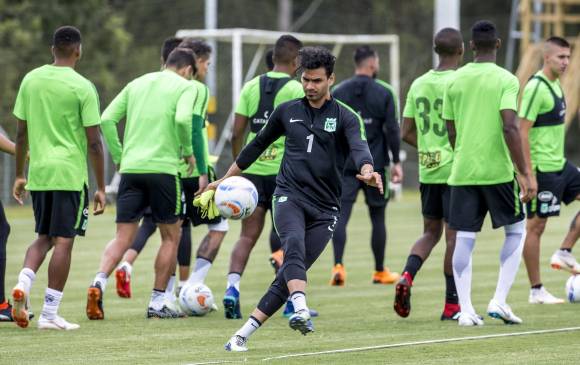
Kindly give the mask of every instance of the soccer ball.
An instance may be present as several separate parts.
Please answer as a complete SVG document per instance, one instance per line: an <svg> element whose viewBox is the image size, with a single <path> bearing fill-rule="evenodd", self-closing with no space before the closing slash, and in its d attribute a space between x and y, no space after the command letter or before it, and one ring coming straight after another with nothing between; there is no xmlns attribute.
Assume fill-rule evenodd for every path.
<svg viewBox="0 0 580 365"><path fill-rule="evenodd" d="M251 215L254 211L257 205L258 199L258 193L253 183L244 177L234 176L226 179L219 185L215 194L215 202L223 218L229 218L237 220L245 218Z"/></svg>
<svg viewBox="0 0 580 365"><path fill-rule="evenodd" d="M179 304L186 314L193 316L203 316L215 308L214 298L210 289L202 283L197 283L193 284L186 284L181 290L179 294Z"/></svg>
<svg viewBox="0 0 580 365"><path fill-rule="evenodd" d="M569 302L572 303L576 303L580 302L580 275L573 275L567 280L566 285L566 296Z"/></svg>

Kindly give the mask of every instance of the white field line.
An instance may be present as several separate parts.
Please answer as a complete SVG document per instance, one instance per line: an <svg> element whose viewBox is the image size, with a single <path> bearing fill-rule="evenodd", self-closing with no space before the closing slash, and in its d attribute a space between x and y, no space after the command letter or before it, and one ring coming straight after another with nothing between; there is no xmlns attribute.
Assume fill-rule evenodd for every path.
<svg viewBox="0 0 580 365"><path fill-rule="evenodd" d="M455 342L480 340L509 337L544 334L563 332L579 331L580 327L571 327L567 328L540 330L486 335L462 337L443 339L408 342L362 347L331 350L315 352L290 354L265 358L261 361L268 361L291 358L343 353L370 351L380 349L426 345L433 344Z"/></svg>
<svg viewBox="0 0 580 365"><path fill-rule="evenodd" d="M242 360L217 360L205 362L193 363L189 363L185 365L204 365L217 364L236 363L244 363L248 360L244 359Z"/></svg>

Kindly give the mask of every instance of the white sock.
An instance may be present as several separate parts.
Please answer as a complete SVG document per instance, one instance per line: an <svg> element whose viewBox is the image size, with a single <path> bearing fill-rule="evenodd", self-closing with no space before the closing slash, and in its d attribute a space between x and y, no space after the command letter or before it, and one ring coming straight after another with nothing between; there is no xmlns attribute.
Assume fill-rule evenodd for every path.
<svg viewBox="0 0 580 365"><path fill-rule="evenodd" d="M120 269L124 269L130 276L132 273L132 265L127 261L123 261L119 266L118 268Z"/></svg>
<svg viewBox="0 0 580 365"><path fill-rule="evenodd" d="M228 288L232 286L234 286L239 292L240 288L240 285L241 275L238 273L229 273L227 277L227 286Z"/></svg>
<svg viewBox="0 0 580 365"><path fill-rule="evenodd" d="M175 287L176 275L174 274L172 275L171 275L168 281L165 292L166 296L168 299L172 297L174 297L174 291Z"/></svg>
<svg viewBox="0 0 580 365"><path fill-rule="evenodd" d="M189 284L198 283L203 283L208 273L208 272L212 265L212 262L204 258L198 257L195 262L195 266L188 280Z"/></svg>
<svg viewBox="0 0 580 365"><path fill-rule="evenodd" d="M93 281L92 285L95 286L98 284L99 284L103 293L105 292L105 290L107 283L108 278L106 274L103 272L98 272L95 277Z"/></svg>
<svg viewBox="0 0 580 365"><path fill-rule="evenodd" d="M508 294L516 276L521 260L525 237L525 220L504 227L505 233L505 239L500 256L500 270L496 290L494 295L494 299L501 304L505 304Z"/></svg>
<svg viewBox="0 0 580 365"><path fill-rule="evenodd" d="M300 291L295 291L290 295L290 299L294 305L294 309L295 313L300 311L303 310L308 310L306 303L305 293L304 293Z"/></svg>
<svg viewBox="0 0 580 365"><path fill-rule="evenodd" d="M165 292L153 289L151 295L149 306L157 310L161 309L163 307L165 296L166 298Z"/></svg>
<svg viewBox="0 0 580 365"><path fill-rule="evenodd" d="M28 268L23 268L19 274L18 279L18 283L23 287L28 297L33 283L36 277L35 272L32 270Z"/></svg>
<svg viewBox="0 0 580 365"><path fill-rule="evenodd" d="M50 288L46 288L45 295L44 304L42 309L41 316L49 320L53 319L57 316L58 308L60 304L62 297L63 293L59 291Z"/></svg>
<svg viewBox="0 0 580 365"><path fill-rule="evenodd" d="M457 231L456 244L453 256L453 271L461 312L472 314L476 314L472 304L471 297L472 265L472 254L475 244L476 232Z"/></svg>
<svg viewBox="0 0 580 365"><path fill-rule="evenodd" d="M261 326L261 322L256 319L255 317L251 316L248 320L235 334L245 338L247 338L251 335Z"/></svg>
<svg viewBox="0 0 580 365"><path fill-rule="evenodd" d="M179 283L179 287L182 288L186 285L188 281L182 280L180 280Z"/></svg>

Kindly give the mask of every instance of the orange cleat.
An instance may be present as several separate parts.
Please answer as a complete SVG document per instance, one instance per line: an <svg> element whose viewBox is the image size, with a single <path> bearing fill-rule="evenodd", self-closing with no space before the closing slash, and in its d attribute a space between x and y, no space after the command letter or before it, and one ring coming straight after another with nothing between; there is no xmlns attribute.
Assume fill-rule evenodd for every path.
<svg viewBox="0 0 580 365"><path fill-rule="evenodd" d="M128 271L124 268L118 268L115 273L116 281L116 290L119 297L126 298L131 298L131 288L130 275Z"/></svg>
<svg viewBox="0 0 580 365"><path fill-rule="evenodd" d="M12 314L13 319L19 327L24 328L28 327L29 323L29 315L27 309L27 296L25 292L22 288L17 285L12 292L13 301Z"/></svg>
<svg viewBox="0 0 580 365"><path fill-rule="evenodd" d="M343 286L345 285L346 277L347 277L345 269L343 265L341 264L335 264L335 265L332 270L332 274L330 282L331 287L332 286Z"/></svg>
<svg viewBox="0 0 580 365"><path fill-rule="evenodd" d="M398 273L394 272L390 272L390 270L389 269L385 267L383 271L375 271L372 278L372 282L375 284L392 284L399 280L400 276Z"/></svg>
<svg viewBox="0 0 580 365"><path fill-rule="evenodd" d="M279 249L271 254L269 260L276 273L277 273L283 263L284 254L282 249Z"/></svg>
<svg viewBox="0 0 580 365"><path fill-rule="evenodd" d="M87 299L86 312L88 319L93 320L104 320L104 314L102 302L102 290L98 282L96 285L92 285L88 290Z"/></svg>

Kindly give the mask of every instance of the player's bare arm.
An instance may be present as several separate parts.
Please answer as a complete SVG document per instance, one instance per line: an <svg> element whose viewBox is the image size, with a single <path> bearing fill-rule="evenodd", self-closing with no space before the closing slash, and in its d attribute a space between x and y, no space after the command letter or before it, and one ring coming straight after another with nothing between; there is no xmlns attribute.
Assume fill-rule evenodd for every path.
<svg viewBox="0 0 580 365"><path fill-rule="evenodd" d="M532 121L525 119L520 119L519 124L519 130L522 146L525 163L532 176L533 186L535 186L537 191L537 181L534 173L533 172L531 161L530 143L529 138L529 132L533 125Z"/></svg>
<svg viewBox="0 0 580 365"><path fill-rule="evenodd" d="M456 131L455 127L454 120L445 120L448 133L448 138L451 145L454 150L455 147L456 135Z"/></svg>
<svg viewBox="0 0 580 365"><path fill-rule="evenodd" d="M97 190L95 191L94 198L93 215L99 215L104 212L106 204L105 188L104 165L104 156L102 143L98 126L93 126L85 128L88 145L88 149L89 159L96 178L97 186Z"/></svg>
<svg viewBox="0 0 580 365"><path fill-rule="evenodd" d="M1 134L0 135L0 151L14 155L15 153L15 143L5 136Z"/></svg>
<svg viewBox="0 0 580 365"><path fill-rule="evenodd" d="M383 185L382 179L380 174L376 172L371 164L366 164L361 167L360 174L356 175L357 179L361 180L366 184L370 186L377 187L382 195L384 194Z"/></svg>
<svg viewBox="0 0 580 365"><path fill-rule="evenodd" d="M25 164L28 148L28 140L27 123L23 120L18 120L17 127L17 132L15 152L16 158L16 176L13 187L13 197L22 205L26 195L25 186L27 181L24 172L25 168Z"/></svg>
<svg viewBox="0 0 580 365"><path fill-rule="evenodd" d="M510 153L511 158L515 165L518 172L517 178L520 184L522 191L521 200L525 203L531 200L536 195L537 189L537 184L534 184L531 172L528 168L524 155L517 119L516 112L510 109L500 111L503 122L503 132L506 143Z"/></svg>
<svg viewBox="0 0 580 365"><path fill-rule="evenodd" d="M405 117L403 120L402 133L401 131L402 136L402 140L414 147L417 148L417 132L415 123L414 119Z"/></svg>
<svg viewBox="0 0 580 365"><path fill-rule="evenodd" d="M244 135L248 124L248 118L245 116L239 114L235 114L234 119L234 124L232 134L232 141L231 139L232 147L232 154L234 159L236 159L240 152L243 146L244 139Z"/></svg>

